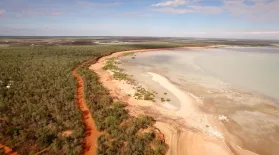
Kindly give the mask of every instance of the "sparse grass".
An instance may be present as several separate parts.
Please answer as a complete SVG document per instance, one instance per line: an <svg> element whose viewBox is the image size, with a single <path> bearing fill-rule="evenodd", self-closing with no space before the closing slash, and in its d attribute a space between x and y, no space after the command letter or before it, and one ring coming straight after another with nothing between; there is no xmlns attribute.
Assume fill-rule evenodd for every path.
<svg viewBox="0 0 279 155"><path fill-rule="evenodd" d="M106 65L102 68L105 70L119 71L120 69L114 64L116 64L115 59L117 58L111 58L107 60L106 63Z"/></svg>
<svg viewBox="0 0 279 155"><path fill-rule="evenodd" d="M129 75L121 72L113 71L113 78L121 81L122 80L130 80L130 79Z"/></svg>
<svg viewBox="0 0 279 155"><path fill-rule="evenodd" d="M154 98L153 94L149 93L145 94L144 95L144 100L153 100Z"/></svg>
<svg viewBox="0 0 279 155"><path fill-rule="evenodd" d="M124 53L123 56L127 56L132 55L135 53L133 52L126 52L128 53Z"/></svg>
<svg viewBox="0 0 279 155"><path fill-rule="evenodd" d="M140 86L139 85L136 89L136 91L135 96L134 94L135 99L142 100L149 100L153 101L155 100L154 97L155 99L155 94L146 90L146 89Z"/></svg>
<svg viewBox="0 0 279 155"><path fill-rule="evenodd" d="M113 78L118 80L121 81L125 81L129 84L134 84L135 82L135 80L129 75L123 72L124 71L115 64L119 64L121 62L116 62L117 58L113 57L114 58L111 58L106 61L106 65L102 68L105 70L109 70L113 72Z"/></svg>
<svg viewBox="0 0 279 155"><path fill-rule="evenodd" d="M121 81L125 81L129 84L130 84L134 85L135 83L135 81L131 76L120 71L113 71L113 78L118 80Z"/></svg>
<svg viewBox="0 0 279 155"><path fill-rule="evenodd" d="M111 70L113 73L113 78L120 81L125 81L129 84L136 85L135 83L136 83L134 79L129 75L123 72L122 71L116 64L116 58L111 58L107 60L106 65L102 68L106 70ZM140 86L136 87L136 93L134 94L134 98L138 100L150 100L154 102L155 100L155 91L151 92L147 91L147 90ZM128 53L129 56L132 53Z"/></svg>

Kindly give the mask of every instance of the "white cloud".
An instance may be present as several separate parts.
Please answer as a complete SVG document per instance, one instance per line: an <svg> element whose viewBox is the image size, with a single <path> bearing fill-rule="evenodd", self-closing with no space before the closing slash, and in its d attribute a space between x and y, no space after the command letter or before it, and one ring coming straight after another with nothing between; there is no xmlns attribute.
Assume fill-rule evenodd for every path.
<svg viewBox="0 0 279 155"><path fill-rule="evenodd" d="M130 18L139 17L148 17L152 16L152 14L143 12L122 12L120 13L113 13L115 14L107 13L101 14L101 16L105 17L109 16L107 17L112 17L116 16L121 17L132 17ZM99 14L98 16L100 16Z"/></svg>
<svg viewBox="0 0 279 155"><path fill-rule="evenodd" d="M123 16L126 17L124 16L129 17L146 17L151 16L153 15L148 13L134 12L126 12L122 13L116 14L116 16Z"/></svg>
<svg viewBox="0 0 279 155"><path fill-rule="evenodd" d="M60 11L46 10L23 10L21 15L20 13L21 17L23 14L28 15L47 15L54 16L62 14L62 12Z"/></svg>
<svg viewBox="0 0 279 155"><path fill-rule="evenodd" d="M167 7L174 6L174 7L186 4L187 2L187 0L170 0L165 2L154 4L151 6L160 7Z"/></svg>
<svg viewBox="0 0 279 155"><path fill-rule="evenodd" d="M219 30L207 31L189 31L182 33L184 37L205 38L225 38L230 39L228 38L236 39L234 38L241 39L279 39L278 33L279 35L279 30L270 30L272 31L265 30L261 29L263 30L249 31L250 30L237 31L233 31L227 30L229 31L224 30L218 31Z"/></svg>
<svg viewBox="0 0 279 155"><path fill-rule="evenodd" d="M186 37L206 38L229 38L248 39L279 39L278 33L279 35L279 30L268 31L268 30L249 31L229 31L223 30L225 31L219 31L216 30L212 31L191 31L185 32L182 34Z"/></svg>
<svg viewBox="0 0 279 155"><path fill-rule="evenodd" d="M93 7L103 7L116 6L121 4L123 4L118 2L106 3L100 3L96 2L84 1L77 1L77 3L84 6Z"/></svg>
<svg viewBox="0 0 279 155"><path fill-rule="evenodd" d="M162 8L153 9L156 11L169 13L176 14L183 14L190 13L194 13L193 10L187 9L181 9L166 7Z"/></svg>
<svg viewBox="0 0 279 155"><path fill-rule="evenodd" d="M262 34L267 35L278 35L279 33L279 31L254 31L250 32L247 32L254 35L264 35Z"/></svg>
<svg viewBox="0 0 279 155"><path fill-rule="evenodd" d="M0 15L4 14L6 11L2 9L0 9Z"/></svg>
<svg viewBox="0 0 279 155"><path fill-rule="evenodd" d="M223 9L218 7L212 6L205 6L193 5L189 5L185 8L179 8L165 7L153 9L156 11L169 13L176 14L185 14L192 13L209 14L218 14L222 12L223 10Z"/></svg>
<svg viewBox="0 0 279 155"><path fill-rule="evenodd" d="M155 11L177 14L197 13L202 14L218 14L224 12L226 12L238 19L253 21L267 21L274 22L274 21L278 22L279 20L278 16L279 12L279 0L218 0L222 2L220 6L210 5L201 5L200 1L201 2L205 2L208 0L170 0L165 2L154 4L152 5Z"/></svg>
<svg viewBox="0 0 279 155"><path fill-rule="evenodd" d="M183 14L192 13L211 14L217 14L222 12L223 11L222 8L215 6L208 6L200 5L197 3L203 0L170 0L165 2L154 4L152 6L157 8L154 9L155 11L164 12L176 14ZM179 6L184 6L182 7L176 8Z"/></svg>
<svg viewBox="0 0 279 155"><path fill-rule="evenodd" d="M218 14L224 11L223 10L223 9L219 7L214 6L210 6L194 5L190 5L189 8L193 10L194 10L194 12L205 14Z"/></svg>
<svg viewBox="0 0 279 155"><path fill-rule="evenodd" d="M245 20L256 21L279 21L278 15L279 13L279 1L257 0L249 0L255 4L251 5L248 5L244 3L244 1L239 0L237 1L224 1L224 5L222 7L233 16L239 18L241 18Z"/></svg>

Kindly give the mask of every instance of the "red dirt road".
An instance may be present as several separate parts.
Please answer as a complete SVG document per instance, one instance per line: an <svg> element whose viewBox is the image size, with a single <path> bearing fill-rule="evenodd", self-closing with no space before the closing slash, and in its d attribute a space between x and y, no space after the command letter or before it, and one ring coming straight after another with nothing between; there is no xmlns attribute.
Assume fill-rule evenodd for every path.
<svg viewBox="0 0 279 155"><path fill-rule="evenodd" d="M0 144L0 149L4 149L4 151L6 155L18 155L18 153L13 151L12 149L7 146Z"/></svg>
<svg viewBox="0 0 279 155"><path fill-rule="evenodd" d="M73 69L72 73L75 78L76 78L77 82L77 88L76 93L77 105L80 109L82 112L83 121L85 129L85 133L83 150L83 154L86 155L95 155L96 153L97 143L97 139L100 134L99 133L95 125L95 123L91 114L87 106L85 101L84 88L84 82L81 76L76 72L79 67L83 65L82 64ZM94 58L86 62L83 63L86 63L95 60L96 60L95 56Z"/></svg>

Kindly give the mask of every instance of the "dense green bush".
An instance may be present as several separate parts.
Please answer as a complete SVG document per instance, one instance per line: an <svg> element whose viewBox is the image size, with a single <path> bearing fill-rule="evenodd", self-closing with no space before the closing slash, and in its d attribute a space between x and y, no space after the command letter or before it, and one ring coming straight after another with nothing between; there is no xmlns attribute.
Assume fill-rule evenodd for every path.
<svg viewBox="0 0 279 155"><path fill-rule="evenodd" d="M84 61L94 57L99 57L110 54L117 51L146 48L171 47L178 46L173 44L153 45L149 44L146 46L143 44L139 45L105 45L83 46L54 46L10 47L0 47L0 142L12 148L21 154L35 153L48 147L47 154L78 154L82 149L82 142L84 133L81 114L80 110L75 106L76 102L75 98L76 86L76 82L71 73L72 69ZM96 121L98 129L102 131L105 130L112 135L116 135L120 133L121 136L113 137L114 141L109 141L109 150L105 151L113 151L120 148L111 144L124 145L116 139L121 138L125 141L131 137L123 135L129 128L121 128L120 124L129 118L126 110L118 103L112 105L112 99L108 96L108 92L99 84L95 73L87 69L90 64L85 64L80 71L86 83L86 92L87 102ZM135 131L129 131L129 133L136 133L142 125L145 127L149 125L150 121L133 118ZM71 136L63 136L64 131L72 131ZM101 147L105 144L101 141ZM129 143L124 146L132 145ZM99 153L103 154L101 150Z"/></svg>

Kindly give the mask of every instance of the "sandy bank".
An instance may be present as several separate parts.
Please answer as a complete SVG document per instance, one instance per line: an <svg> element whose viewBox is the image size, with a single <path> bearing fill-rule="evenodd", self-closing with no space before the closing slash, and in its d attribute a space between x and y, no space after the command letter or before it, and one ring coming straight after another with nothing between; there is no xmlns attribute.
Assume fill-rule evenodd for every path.
<svg viewBox="0 0 279 155"><path fill-rule="evenodd" d="M138 50L118 52L108 56L100 58L97 63L96 63L89 67L100 76L99 80L103 85L104 87L108 89L112 97L127 103L130 114L135 115L143 114L151 116L157 120L156 126L165 136L166 143L170 146L167 154L174 155L205 155L203 154L212 155L216 155L245 154L250 154L240 148L236 147L227 146L224 135L222 134L224 129L220 123L214 118L204 113L198 108L199 100L186 92L184 92L170 82L164 77L158 74L149 72L149 75L151 75L153 80L173 94L177 97L181 105L180 109L172 109L171 105L158 103L154 103L150 101L141 100L137 100L128 95L135 91L132 85L127 84L126 82L114 80L111 73L102 69L102 67L106 64L105 60L114 57L121 56L126 53L152 51L169 50L171 49L154 49L150 50ZM203 48L205 47L185 47L179 49L196 49Z"/></svg>

